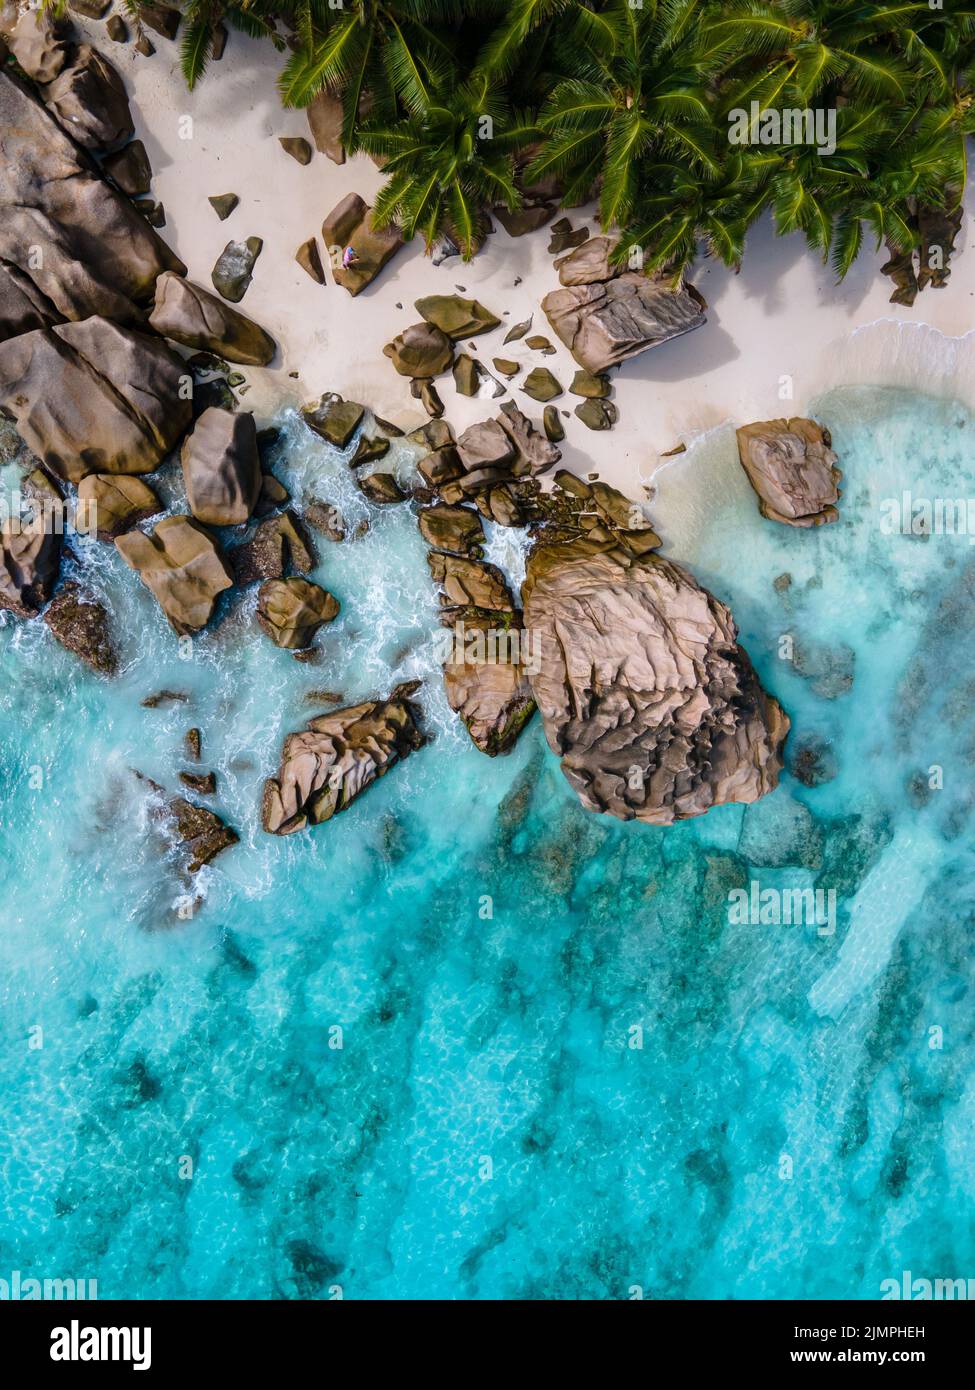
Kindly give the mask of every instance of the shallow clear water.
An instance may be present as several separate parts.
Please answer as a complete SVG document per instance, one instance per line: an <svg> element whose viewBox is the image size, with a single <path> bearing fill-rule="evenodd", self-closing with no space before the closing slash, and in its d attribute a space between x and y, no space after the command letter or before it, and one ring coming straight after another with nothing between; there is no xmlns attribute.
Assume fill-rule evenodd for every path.
<svg viewBox="0 0 975 1390"><path fill-rule="evenodd" d="M123 644L124 672L111 684L87 675L38 623L0 629L0 813L2 1061L0 1272L97 1279L100 1297L585 1297L878 1297L884 1278L975 1276L975 1099L971 956L975 942L972 862L975 551L965 537L883 535L878 504L904 488L950 498L972 492L974 421L959 405L860 389L818 402L846 470L841 523L804 534L762 520L735 458L732 431L719 432L663 476L654 508L668 548L731 605L762 679L793 715L794 738L829 736L837 777L812 789L787 774L773 797L664 830L605 821L579 809L534 720L508 759L485 759L458 729L434 677L422 698L435 739L328 826L283 841L262 834L256 817L261 781L276 764L282 735L317 711L306 692L331 689L351 702L432 670L436 604L409 509L370 509L351 488L345 463L291 420L279 472L290 485L373 521L364 541L321 547L320 579L343 603L319 666L300 665L256 631L251 594L184 661L155 603L109 547L85 543ZM133 768L175 791L185 728L203 729L205 766L218 770L218 807L242 836L200 879L201 904L190 921L175 912L185 890ZM728 892L751 883L835 889L838 929L730 924ZM139 700L165 687L188 693L188 703L146 711ZM500 532L490 551L517 579L522 556Z"/></svg>

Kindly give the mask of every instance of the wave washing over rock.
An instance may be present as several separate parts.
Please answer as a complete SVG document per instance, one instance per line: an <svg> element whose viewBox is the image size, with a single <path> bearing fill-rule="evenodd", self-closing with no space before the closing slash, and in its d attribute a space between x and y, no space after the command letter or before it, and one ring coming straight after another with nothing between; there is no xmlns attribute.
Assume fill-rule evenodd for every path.
<svg viewBox="0 0 975 1390"><path fill-rule="evenodd" d="M0 627L0 872L4 880L4 1132L32 1136L8 1150L0 1238L12 1269L78 1271L98 1280L100 1295L326 1297L335 1282L351 1297L615 1297L820 1297L872 1297L901 1270L960 1271L972 1267L968 892L971 875L969 628L975 567L967 537L883 533L880 503L921 484L946 497L965 494L973 418L957 406L894 393L854 392L815 403L844 466L840 522L802 532L761 519L730 430L661 475L653 509L666 548L732 609L759 677L794 718L781 785L769 796L662 829L583 811L534 720L506 759L483 757L448 706L440 675L438 604L409 508L372 508L357 490L345 457L287 416L271 464L297 501L315 496L371 530L340 550L324 543L311 576L341 602L314 667L253 634L255 590L182 658L165 616L113 547L85 537L71 541L120 638L120 671L112 684L89 673L36 622ZM286 736L318 715L421 678L422 723L432 739L321 829L281 839L260 829L260 792ZM187 883L153 790L194 765L183 736L195 726L239 844ZM834 891L834 924L732 923L729 895L759 889ZM486 521L486 555L518 583L513 533ZM177 1163L191 1154L195 1181L179 1182ZM45 1046L30 1051L24 1039L40 1024Z"/></svg>

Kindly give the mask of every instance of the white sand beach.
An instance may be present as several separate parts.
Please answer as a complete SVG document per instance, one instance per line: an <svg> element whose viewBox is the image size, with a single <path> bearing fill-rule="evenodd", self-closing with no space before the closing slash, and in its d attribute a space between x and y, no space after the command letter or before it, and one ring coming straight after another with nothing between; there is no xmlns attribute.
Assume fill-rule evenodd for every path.
<svg viewBox="0 0 975 1390"><path fill-rule="evenodd" d="M265 245L241 308L273 334L281 349L269 369L249 369L245 407L264 417L288 401L305 402L330 389L359 400L408 429L427 418L382 352L383 344L417 317L412 303L423 294L467 291L510 325L534 315L533 332L552 336L558 355L543 357L517 342L501 348L506 327L477 339L476 354L487 366L496 354L526 362L524 371L511 382L512 396L531 415L542 409L519 391L519 381L532 366L546 365L566 388L576 367L545 321L539 302L557 283L546 229L514 240L499 226L470 265L455 257L435 267L418 239L402 249L371 286L354 299L341 286L315 284L293 258L301 242L320 233L323 217L351 190L371 200L383 178L369 159L360 156L339 167L319 152L303 167L280 148L279 136L309 135L304 112L281 108L275 81L283 59L269 45L232 32L223 59L191 94L179 71L177 46L154 34L155 56L143 58L129 45L108 44L100 23L86 24L126 78L137 128L154 170L153 195L165 208L164 236L188 266L190 277L209 287L211 267L228 240L258 235ZM739 276L710 259L699 262L691 278L709 304L707 325L625 364L612 377L620 422L609 432L595 433L569 414L562 462L581 475L592 471L636 497L660 463L660 455L722 424L803 413L821 390L845 383L901 384L969 400L975 393L975 217L964 218L948 287L923 291L911 309L889 304L892 282L878 273L887 253L867 248L843 284L810 253L801 237L776 238L768 221L753 230ZM458 397L449 375L437 381L451 423L457 431L497 410L493 400ZM223 223L206 199L231 191L241 202ZM589 209L577 209L570 219L598 231ZM580 401L566 392L555 404L569 413Z"/></svg>

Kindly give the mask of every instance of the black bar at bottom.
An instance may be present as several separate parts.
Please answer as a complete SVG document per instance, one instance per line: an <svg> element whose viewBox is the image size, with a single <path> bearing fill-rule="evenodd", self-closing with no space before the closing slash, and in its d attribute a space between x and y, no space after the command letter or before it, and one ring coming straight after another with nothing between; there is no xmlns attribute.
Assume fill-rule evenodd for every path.
<svg viewBox="0 0 975 1390"><path fill-rule="evenodd" d="M591 1305L560 1332L560 1304L448 1304L349 1302L0 1302L0 1328L6 1364L16 1364L19 1372L61 1370L65 1380L82 1373L139 1373L174 1379L179 1374L241 1371L251 1380L264 1369L287 1372L291 1355L313 1357L325 1371L335 1353L354 1345L372 1377L380 1371L386 1357L393 1372L417 1371L421 1356L430 1371L459 1328L465 1326L480 1375L494 1357L510 1371L513 1351L503 1334L507 1324L518 1331L520 1347L533 1333L534 1358L516 1357L524 1372L527 1360L556 1363L583 1342L594 1351L611 1336L615 1363L628 1346L648 1364L665 1365L673 1361L685 1371L713 1368L723 1371L788 1370L794 1366L845 1367L864 1365L947 1369L960 1363L970 1346L973 1320L966 1302L700 1302Z"/></svg>

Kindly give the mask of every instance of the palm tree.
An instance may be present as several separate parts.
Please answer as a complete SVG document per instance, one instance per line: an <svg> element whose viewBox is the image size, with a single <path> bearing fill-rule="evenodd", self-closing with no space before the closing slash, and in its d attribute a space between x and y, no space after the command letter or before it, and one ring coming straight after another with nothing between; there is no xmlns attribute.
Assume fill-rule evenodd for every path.
<svg viewBox="0 0 975 1390"><path fill-rule="evenodd" d="M377 198L372 215L377 227L397 223L408 240L418 233L423 234L428 252L440 234L448 232L468 261L476 251L486 230L487 208L498 203L514 209L521 203L515 180L515 152L536 138L539 132L530 120L510 111L503 92L494 88L483 72L462 83L448 77L438 84L424 84L423 95L406 120L370 123L358 131L359 146L379 161L388 179Z"/></svg>
<svg viewBox="0 0 975 1390"><path fill-rule="evenodd" d="M699 24L701 7L692 0L648 1L642 9L631 8L627 0L610 0L601 13L601 25L590 47L582 51L568 34L554 41L555 58L572 72L557 83L540 113L539 124L549 137L525 174L531 180L555 173L564 181L566 205L584 201L598 183L600 188L600 217L603 227L623 226L635 208L643 179L657 166L673 164L704 184L721 180L727 149L715 126L712 87L719 72L714 54L704 54Z"/></svg>
<svg viewBox="0 0 975 1390"><path fill-rule="evenodd" d="M285 67L279 84L284 105L305 107L318 93L328 88L342 96L345 114L343 142L349 150L356 149L357 130L365 97L375 117L392 122L402 110L413 117L429 103L430 91L473 67L473 47L465 60L462 22L477 10L490 13L494 0L479 4L477 0L352 0L346 8L330 9L326 0L310 0L312 11L298 26L299 45Z"/></svg>

